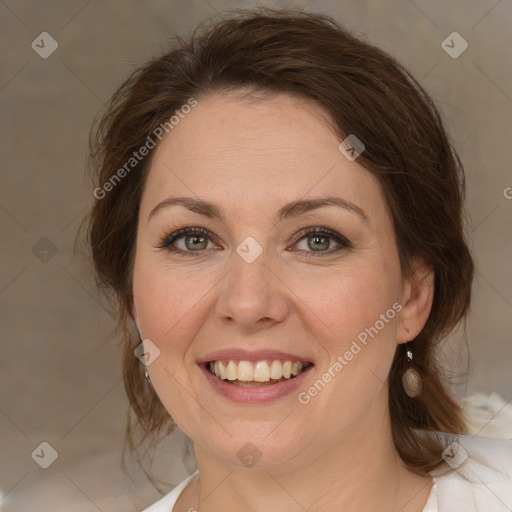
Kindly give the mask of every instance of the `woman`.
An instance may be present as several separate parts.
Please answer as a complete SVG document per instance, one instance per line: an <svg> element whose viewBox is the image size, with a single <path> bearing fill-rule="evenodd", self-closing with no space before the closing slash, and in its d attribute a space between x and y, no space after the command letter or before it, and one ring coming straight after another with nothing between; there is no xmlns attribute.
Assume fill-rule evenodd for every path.
<svg viewBox="0 0 512 512"><path fill-rule="evenodd" d="M193 441L198 470L147 511L307 510L312 511L497 511L511 508L511 442L466 436L463 415L442 381L434 347L462 320L469 307L473 265L462 227L463 170L431 99L406 70L382 51L353 37L333 20L323 15L262 10L238 13L202 29L168 53L140 68L117 91L97 130L93 152L97 182L90 226L90 240L98 279L117 299L121 327L125 329L124 372L126 389L137 420L127 435L133 449L135 427L152 439L178 425Z"/></svg>

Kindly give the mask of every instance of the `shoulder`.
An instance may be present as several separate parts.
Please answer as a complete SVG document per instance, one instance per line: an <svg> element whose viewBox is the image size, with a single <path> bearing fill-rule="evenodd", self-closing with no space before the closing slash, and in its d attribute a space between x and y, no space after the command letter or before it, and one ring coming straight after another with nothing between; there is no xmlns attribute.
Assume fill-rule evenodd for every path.
<svg viewBox="0 0 512 512"><path fill-rule="evenodd" d="M171 512L179 497L190 481L194 479L197 475L199 471L196 471L175 487L172 491L143 511L144 512Z"/></svg>
<svg viewBox="0 0 512 512"><path fill-rule="evenodd" d="M447 435L447 446L443 453L445 462L442 466L431 473L437 486L439 511L465 510L463 512L509 512L512 508L512 440L468 435Z"/></svg>

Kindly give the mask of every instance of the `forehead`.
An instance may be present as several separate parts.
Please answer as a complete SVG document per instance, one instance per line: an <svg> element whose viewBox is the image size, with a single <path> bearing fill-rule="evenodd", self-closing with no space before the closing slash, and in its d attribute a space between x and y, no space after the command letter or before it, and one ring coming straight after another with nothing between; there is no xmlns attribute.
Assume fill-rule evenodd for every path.
<svg viewBox="0 0 512 512"><path fill-rule="evenodd" d="M356 161L350 161L338 148L340 141L335 134L328 114L308 101L289 95L282 94L269 98L255 100L229 95L212 95L201 100L162 140L154 151L141 210L145 210L170 195L182 195L197 196L214 201L229 201L259 209L269 206L274 198L279 204L306 196L342 195L347 201L366 205L366 210L377 210L383 199L377 179Z"/></svg>

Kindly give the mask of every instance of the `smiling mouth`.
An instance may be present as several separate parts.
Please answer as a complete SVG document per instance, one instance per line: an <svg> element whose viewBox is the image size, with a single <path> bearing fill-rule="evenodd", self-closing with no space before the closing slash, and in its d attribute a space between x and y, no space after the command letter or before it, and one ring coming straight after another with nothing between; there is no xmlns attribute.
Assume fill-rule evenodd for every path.
<svg viewBox="0 0 512 512"><path fill-rule="evenodd" d="M313 363L297 361L293 362L288 360L265 360L254 362L242 360L229 360L225 361L211 361L205 364L210 373L219 379L231 384L244 387L266 386L290 380L296 377L312 366Z"/></svg>

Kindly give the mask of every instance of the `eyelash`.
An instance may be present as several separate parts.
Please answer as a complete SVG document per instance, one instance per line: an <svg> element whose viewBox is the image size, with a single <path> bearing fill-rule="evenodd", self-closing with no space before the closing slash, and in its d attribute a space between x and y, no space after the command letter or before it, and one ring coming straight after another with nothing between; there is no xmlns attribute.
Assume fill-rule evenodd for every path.
<svg viewBox="0 0 512 512"><path fill-rule="evenodd" d="M324 235L332 239L341 246L334 250L326 251L320 251L316 253L313 251L302 251L306 257L315 258L333 254L347 248L353 248L352 244L349 240L338 233L329 229L320 227L308 227L298 232L293 238L296 238L296 243L308 236L317 234ZM164 249L184 257L196 257L206 250L192 251L184 251L180 249L172 248L172 244L184 236L195 235L200 235L204 236L210 240L213 238L207 229L195 227L182 228L164 236L160 241L157 247L159 249Z"/></svg>

